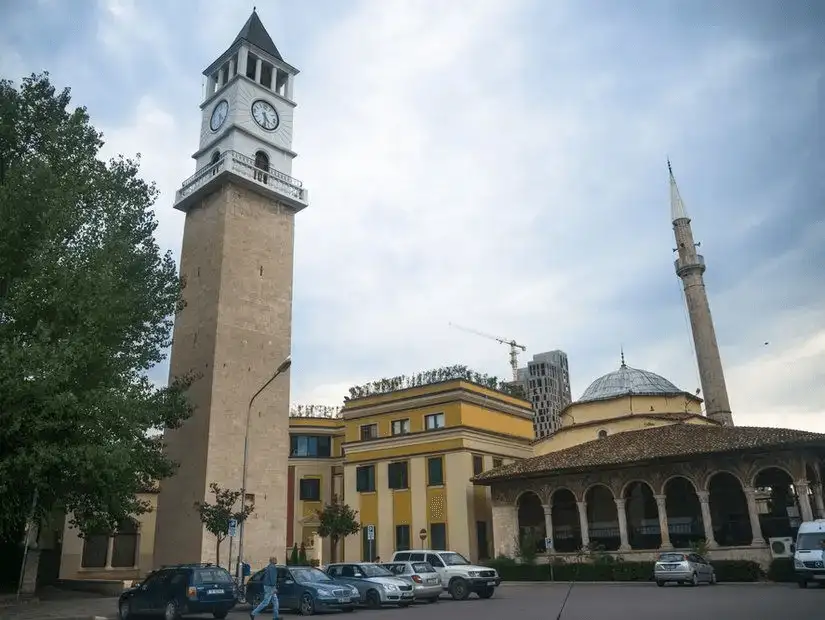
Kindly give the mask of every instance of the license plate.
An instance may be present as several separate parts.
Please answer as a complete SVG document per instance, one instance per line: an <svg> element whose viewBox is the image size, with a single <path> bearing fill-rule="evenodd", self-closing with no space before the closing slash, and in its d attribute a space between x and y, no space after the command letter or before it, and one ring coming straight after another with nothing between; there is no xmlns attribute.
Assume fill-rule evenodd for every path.
<svg viewBox="0 0 825 620"><path fill-rule="evenodd" d="M488 581L487 584L489 586L493 586L495 585L495 581Z"/></svg>
<svg viewBox="0 0 825 620"><path fill-rule="evenodd" d="M224 590L222 589L211 589L207 591L207 595L224 594Z"/></svg>
<svg viewBox="0 0 825 620"><path fill-rule="evenodd" d="M427 583L430 584L437 584L438 582L438 580L436 579L428 579Z"/></svg>
<svg viewBox="0 0 825 620"><path fill-rule="evenodd" d="M341 597L342 598L338 598L338 603L347 603L348 601L348 599Z"/></svg>

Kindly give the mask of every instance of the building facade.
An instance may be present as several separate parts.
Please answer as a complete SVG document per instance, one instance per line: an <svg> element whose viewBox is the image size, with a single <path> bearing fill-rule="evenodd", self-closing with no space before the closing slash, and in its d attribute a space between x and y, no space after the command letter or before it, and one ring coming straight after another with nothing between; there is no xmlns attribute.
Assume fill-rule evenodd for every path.
<svg viewBox="0 0 825 620"><path fill-rule="evenodd" d="M286 535L289 381L286 373L268 385L275 369L283 367L290 354L291 334L294 222L296 213L307 206L307 191L292 177L294 110L293 82L298 70L286 63L254 11L234 41L205 71L206 87L201 107L200 147L194 154L196 172L177 190L175 208L186 213L180 267L185 306L176 316L170 366L170 381L192 373L194 380L187 392L195 414L178 429L168 430L164 437L169 456L181 464L176 475L161 482L158 500L155 565L215 560L215 547L200 523L194 504L209 499L209 485L214 482L225 488L247 488L243 501L254 505L254 513L244 526L245 557L257 565L285 547ZM244 454L248 436L248 459Z"/></svg>
<svg viewBox="0 0 825 620"><path fill-rule="evenodd" d="M560 414L571 401L570 375L567 355L561 349L534 355L526 368L519 369L518 376L528 397L532 404L534 413L534 433L536 438L543 438L557 431L560 427Z"/></svg>

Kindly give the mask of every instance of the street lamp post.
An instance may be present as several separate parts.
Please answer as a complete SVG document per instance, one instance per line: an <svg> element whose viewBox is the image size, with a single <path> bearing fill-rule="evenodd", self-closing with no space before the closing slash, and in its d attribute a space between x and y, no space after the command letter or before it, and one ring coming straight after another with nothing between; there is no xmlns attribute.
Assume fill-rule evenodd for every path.
<svg viewBox="0 0 825 620"><path fill-rule="evenodd" d="M291 356L287 356L284 361L280 364L273 374L250 399L248 406L246 419L244 445L242 477L241 498L241 512L245 509L248 466L249 435L251 412L252 406L255 400L277 377L290 368L291 364ZM239 585L243 583L243 562L245 519L241 519L239 526L239 533L237 571Z"/></svg>

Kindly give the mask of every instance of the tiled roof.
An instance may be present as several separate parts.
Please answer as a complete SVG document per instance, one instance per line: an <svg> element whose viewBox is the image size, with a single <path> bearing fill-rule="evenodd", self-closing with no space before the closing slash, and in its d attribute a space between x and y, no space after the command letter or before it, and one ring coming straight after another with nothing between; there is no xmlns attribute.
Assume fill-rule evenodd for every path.
<svg viewBox="0 0 825 620"><path fill-rule="evenodd" d="M623 432L558 451L516 462L475 476L472 480L481 484L521 477L533 477L574 470L627 465L652 459L690 457L699 455L765 448L778 448L802 444L817 444L825 447L825 434L791 429L759 427L730 427L689 424L675 424L659 427Z"/></svg>

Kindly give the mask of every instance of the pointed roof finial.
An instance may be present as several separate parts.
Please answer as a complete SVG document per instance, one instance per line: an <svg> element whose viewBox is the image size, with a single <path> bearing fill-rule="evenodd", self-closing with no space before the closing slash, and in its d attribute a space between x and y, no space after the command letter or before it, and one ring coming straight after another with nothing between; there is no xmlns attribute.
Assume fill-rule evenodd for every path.
<svg viewBox="0 0 825 620"><path fill-rule="evenodd" d="M673 222L682 219L689 219L680 194L673 172L671 163L668 156L667 161L669 174L671 211L671 217Z"/></svg>
<svg viewBox="0 0 825 620"><path fill-rule="evenodd" d="M621 366L622 368L626 368L625 357L623 347L623 345L622 344L620 348L621 352Z"/></svg>

